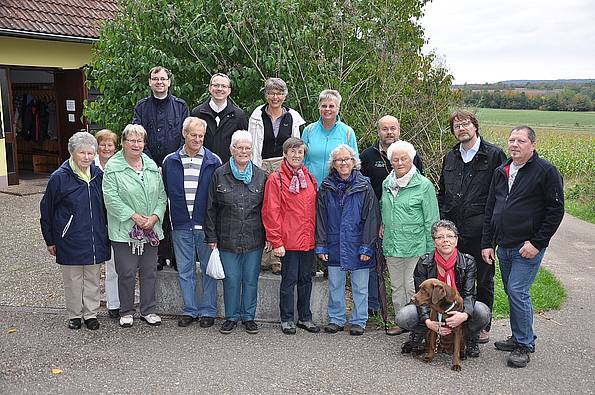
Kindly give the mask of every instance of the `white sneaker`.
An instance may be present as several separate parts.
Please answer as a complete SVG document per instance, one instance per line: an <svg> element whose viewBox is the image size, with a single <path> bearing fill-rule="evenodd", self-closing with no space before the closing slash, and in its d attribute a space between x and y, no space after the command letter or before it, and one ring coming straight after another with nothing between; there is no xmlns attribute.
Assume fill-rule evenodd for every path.
<svg viewBox="0 0 595 395"><path fill-rule="evenodd" d="M161 318L157 315L153 313L152 313L145 316L141 316L141 320L142 319L150 325L155 326L159 326L161 323Z"/></svg>
<svg viewBox="0 0 595 395"><path fill-rule="evenodd" d="M132 327L133 325L133 316L131 315L126 315L121 317L119 322L120 326L125 328L128 327Z"/></svg>

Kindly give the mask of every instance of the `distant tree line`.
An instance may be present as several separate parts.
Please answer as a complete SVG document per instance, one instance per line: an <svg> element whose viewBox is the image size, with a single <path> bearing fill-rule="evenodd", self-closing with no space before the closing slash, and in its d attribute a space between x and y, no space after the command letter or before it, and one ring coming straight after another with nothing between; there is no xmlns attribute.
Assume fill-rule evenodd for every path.
<svg viewBox="0 0 595 395"><path fill-rule="evenodd" d="M521 84L502 84L464 85L452 87L459 93L464 105L470 107L496 108L503 109L532 109L554 111L595 111L595 82L582 83L540 82Z"/></svg>

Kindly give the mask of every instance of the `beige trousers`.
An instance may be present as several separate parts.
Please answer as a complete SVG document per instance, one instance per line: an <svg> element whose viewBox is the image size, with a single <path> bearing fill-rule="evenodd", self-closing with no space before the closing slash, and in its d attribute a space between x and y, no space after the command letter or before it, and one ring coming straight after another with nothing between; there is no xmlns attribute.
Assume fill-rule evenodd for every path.
<svg viewBox="0 0 595 395"><path fill-rule="evenodd" d="M96 318L100 305L100 273L101 265L97 264L93 265L62 265L62 271L64 284L65 298L65 303L69 319L78 318L90 319L91 318Z"/></svg>
<svg viewBox="0 0 595 395"><path fill-rule="evenodd" d="M386 256L386 261L391 279L392 301L394 306L395 314L408 303L415 292L415 289L413 275L419 257L410 257L406 258L398 257L390 257Z"/></svg>

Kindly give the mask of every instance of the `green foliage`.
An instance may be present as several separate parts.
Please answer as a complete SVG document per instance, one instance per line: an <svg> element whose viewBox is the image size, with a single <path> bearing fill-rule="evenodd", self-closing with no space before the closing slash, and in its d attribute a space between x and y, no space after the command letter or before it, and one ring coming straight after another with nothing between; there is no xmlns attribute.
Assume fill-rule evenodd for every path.
<svg viewBox="0 0 595 395"><path fill-rule="evenodd" d="M441 141L450 134L440 128L446 123L451 96L451 77L444 68L433 66L434 55L421 55L421 48L424 43L423 31L417 20L421 17L425 0L383 1L379 0L330 2L307 0L264 0L257 2L234 0L207 1L203 0L133 0L120 3L120 12L113 21L107 22L95 47L91 66L88 71L92 82L104 95L86 107L86 115L96 123L119 131L131 120L134 103L148 94L148 70L155 65L163 65L173 71L172 91L193 107L206 98L209 78L215 71L230 74L233 84L232 98L249 113L264 100L262 89L264 80L272 76L282 77L291 89L286 104L298 110L309 123L318 119L317 100L319 91L328 88L338 89L343 96L341 118L354 128L362 148L375 140L377 119L389 112L402 120L403 137L420 147L431 171L434 160L438 171L438 160L444 145Z"/></svg>

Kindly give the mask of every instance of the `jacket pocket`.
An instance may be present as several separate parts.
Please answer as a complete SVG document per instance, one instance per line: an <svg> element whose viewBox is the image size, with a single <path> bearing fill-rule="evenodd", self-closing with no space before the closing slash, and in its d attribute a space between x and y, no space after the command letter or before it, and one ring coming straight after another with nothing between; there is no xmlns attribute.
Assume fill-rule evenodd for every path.
<svg viewBox="0 0 595 395"><path fill-rule="evenodd" d="M73 218L73 216L75 215L71 214L69 219L65 226L64 226L61 237L64 238L72 222Z"/></svg>

